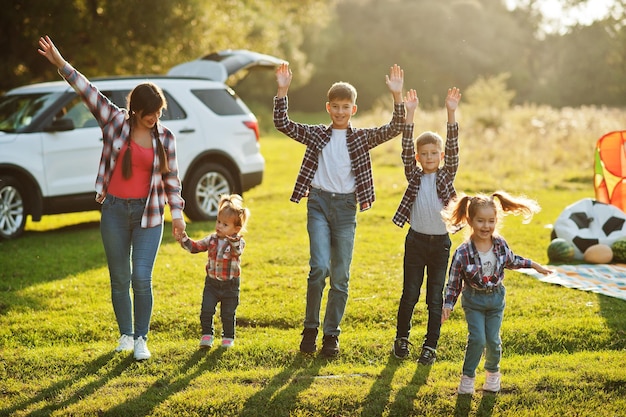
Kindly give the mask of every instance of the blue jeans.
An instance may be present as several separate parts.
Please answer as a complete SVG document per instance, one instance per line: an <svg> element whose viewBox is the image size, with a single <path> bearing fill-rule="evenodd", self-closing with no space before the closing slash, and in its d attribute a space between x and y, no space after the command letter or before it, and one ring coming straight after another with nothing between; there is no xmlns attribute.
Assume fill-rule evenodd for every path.
<svg viewBox="0 0 626 417"><path fill-rule="evenodd" d="M398 308L396 338L403 337L408 338L411 330L411 322L415 306L419 300L425 269L427 274L426 295L426 302L428 309L428 320L426 336L423 345L436 349L440 335L441 320L443 303L443 292L450 253L451 241L448 235L425 235L409 229L405 242L403 291Z"/></svg>
<svg viewBox="0 0 626 417"><path fill-rule="evenodd" d="M205 280L200 318L203 335L207 334L214 335L213 317L215 315L217 303L221 303L220 312L222 323L222 337L227 338L235 338L235 334L236 310L239 304L240 284L240 278L236 277L226 281L222 281L212 278L206 277Z"/></svg>
<svg viewBox="0 0 626 417"><path fill-rule="evenodd" d="M152 274L155 260L161 241L163 230L163 224L150 228L141 228L141 219L145 207L146 199L121 199L109 194L103 204L100 228L103 243L107 259L110 277L112 302L120 333L127 335L146 338L149 328L153 305L152 282ZM130 288L132 284L133 299L131 303Z"/></svg>
<svg viewBox="0 0 626 417"><path fill-rule="evenodd" d="M501 284L493 293L480 292L466 287L462 293L462 306L464 310L469 332L463 367L463 374L475 378L475 372L485 349L485 370L492 372L498 372L502 352L500 332L505 304L505 289Z"/></svg>
<svg viewBox="0 0 626 417"><path fill-rule="evenodd" d="M307 206L307 227L310 245L310 270L307 282L307 289L306 310L304 324L304 328L318 328L320 324L320 313L321 303L326 277L330 277L330 286L323 325L323 334L328 335L340 335L340 323L345 311L348 295L350 268L353 252L356 224L356 199L354 193L345 194L331 193L312 188L308 197Z"/></svg>

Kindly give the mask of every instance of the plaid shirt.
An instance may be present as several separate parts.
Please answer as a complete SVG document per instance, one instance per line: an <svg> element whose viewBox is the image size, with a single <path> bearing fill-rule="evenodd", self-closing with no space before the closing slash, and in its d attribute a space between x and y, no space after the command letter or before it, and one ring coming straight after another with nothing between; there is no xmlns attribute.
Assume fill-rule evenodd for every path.
<svg viewBox="0 0 626 417"><path fill-rule="evenodd" d="M104 201L109 183L121 149L128 138L130 127L127 110L118 108L80 73L68 63L58 71L62 77L69 83L83 100L100 125L103 133L103 147L95 187L97 194L96 199L100 202ZM168 159L169 173L161 174L159 167L159 157L155 151L150 188L141 223L142 228L154 227L163 223L164 208L166 201L169 205L171 213L173 219L183 218L184 201L181 195L181 184L178 174L175 139L171 131L159 123L158 125L159 137L165 149ZM153 149L156 149L156 138L152 137Z"/></svg>
<svg viewBox="0 0 626 417"><path fill-rule="evenodd" d="M411 209L420 187L423 170L417 165L413 136L413 124L404 124L402 142L402 158L404 165L405 175L408 181L408 185L406 189L400 204L392 220L398 227L403 227L405 223L409 221ZM456 191L453 184L459 165L458 122L453 124L447 124L447 138L445 146L444 166L439 168L436 173L436 187L438 196L442 202L444 207L456 196Z"/></svg>
<svg viewBox="0 0 626 417"><path fill-rule="evenodd" d="M391 122L377 128L356 129L348 126L346 139L353 172L355 176L356 198L360 205L360 212L369 209L375 198L370 155L369 150L393 138L399 134L404 123L405 113L404 103L395 103ZM297 202L308 195L311 182L317 170L321 151L330 140L332 132L332 125L310 125L293 122L288 118L287 109L287 97L279 98L274 96L274 124L277 130L306 146L306 150L290 201Z"/></svg>
<svg viewBox="0 0 626 417"><path fill-rule="evenodd" d="M208 251L208 261L206 265L206 273L207 277L221 281L227 281L236 277L240 277L241 271L241 262L240 257L242 254L245 246L245 242L243 238L239 236L235 239L219 238L215 232L209 236L199 241L194 241L188 238L182 242L183 247L191 253L196 253ZM220 239L225 244L219 245Z"/></svg>
<svg viewBox="0 0 626 417"><path fill-rule="evenodd" d="M494 276L486 278L483 276L482 267L480 256L473 242L470 240L463 242L456 250L453 256L449 271L449 277L445 292L444 308L453 308L463 288L467 286L478 289L484 289L501 285L504 278L504 268L509 269L530 268L532 261L514 254L502 237L497 236L493 236L492 240L493 244L492 250L496 257L496 262Z"/></svg>

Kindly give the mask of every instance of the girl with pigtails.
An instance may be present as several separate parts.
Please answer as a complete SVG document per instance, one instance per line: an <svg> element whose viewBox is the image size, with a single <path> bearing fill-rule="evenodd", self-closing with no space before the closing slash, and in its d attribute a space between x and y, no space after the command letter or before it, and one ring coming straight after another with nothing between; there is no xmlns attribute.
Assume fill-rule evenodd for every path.
<svg viewBox="0 0 626 417"><path fill-rule="evenodd" d="M535 201L522 197L514 197L501 190L490 195L477 195L473 197L461 195L454 199L442 213L444 221L450 230L468 225L470 237L456 249L451 262L448 281L445 291L442 323L448 319L458 298L462 293L462 305L468 327L468 337L461 380L458 390L458 394L473 394L474 390L476 371L484 350L486 378L482 391L499 392L501 385L500 360L501 356L501 343L500 332L505 304L504 269L532 268L545 275L553 272L533 261L514 254L503 237L497 233L498 219L505 214L523 215L526 224L540 208Z"/></svg>
<svg viewBox="0 0 626 417"><path fill-rule="evenodd" d="M151 83L138 84L129 94L128 109L120 109L63 58L49 37L40 37L38 52L57 68L60 75L70 84L93 114L102 130L103 147L95 186L96 192L96 201L102 204L101 233L109 270L112 302L120 334L116 351L134 351L135 360L145 360L152 356L146 345L153 305L152 273L163 232L165 202L169 204L172 217L172 233L177 242L182 239L186 226L183 217L184 200L181 195L181 184L178 173L175 138L172 132L158 122L162 111L166 106L166 100L160 88ZM132 285L132 301L130 291Z"/></svg>
<svg viewBox="0 0 626 417"><path fill-rule="evenodd" d="M205 282L200 313L200 320L202 335L199 344L200 349L209 349L213 346L215 338L214 316L219 302L222 325L221 345L224 349L234 347L235 338L236 310L239 304L241 269L241 259L245 246L245 241L242 235L245 231L250 214L249 209L244 207L242 197L236 193L229 195L221 195L215 227L215 232L197 241L189 238L185 232L181 241L182 248L193 254L207 251L207 262L205 268Z"/></svg>

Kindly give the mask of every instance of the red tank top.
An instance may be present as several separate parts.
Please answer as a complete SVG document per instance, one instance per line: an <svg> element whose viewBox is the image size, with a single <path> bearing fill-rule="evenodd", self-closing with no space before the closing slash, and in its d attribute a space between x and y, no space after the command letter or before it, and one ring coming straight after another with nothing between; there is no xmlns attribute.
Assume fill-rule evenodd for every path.
<svg viewBox="0 0 626 417"><path fill-rule="evenodd" d="M117 162L114 168L108 189L108 193L121 198L144 198L148 197L154 160L154 152L152 148L143 148L131 140L131 156L132 174L130 178L125 179L122 174L122 162L125 154L128 148L127 144L125 144L119 154Z"/></svg>

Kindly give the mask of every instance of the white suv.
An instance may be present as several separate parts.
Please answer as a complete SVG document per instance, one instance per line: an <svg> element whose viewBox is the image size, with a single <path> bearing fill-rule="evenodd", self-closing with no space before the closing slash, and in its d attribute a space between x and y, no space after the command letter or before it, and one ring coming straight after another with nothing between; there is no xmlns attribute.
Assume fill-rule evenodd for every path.
<svg viewBox="0 0 626 417"><path fill-rule="evenodd" d="M103 78L90 80L118 106L125 107L127 95L135 85L148 80L160 86L166 95L168 106L160 121L176 134L179 174L183 183L183 196L186 201L185 214L192 220L212 220L216 218L220 194L241 193L263 182L264 160L260 152L258 120L243 102L224 82L229 75L252 66L274 67L282 62L278 58L243 50L228 50L174 67L168 75ZM0 97L0 239L13 239L23 234L27 215L31 215L33 221L39 221L43 215L98 210L100 205L94 201L94 186L102 145L102 134L93 116L65 80L15 88Z"/></svg>

